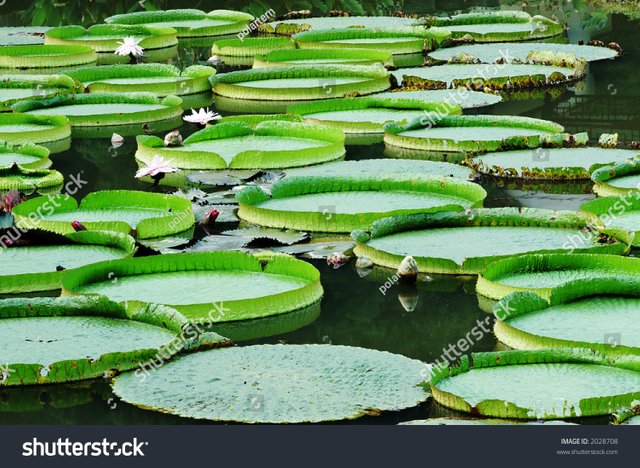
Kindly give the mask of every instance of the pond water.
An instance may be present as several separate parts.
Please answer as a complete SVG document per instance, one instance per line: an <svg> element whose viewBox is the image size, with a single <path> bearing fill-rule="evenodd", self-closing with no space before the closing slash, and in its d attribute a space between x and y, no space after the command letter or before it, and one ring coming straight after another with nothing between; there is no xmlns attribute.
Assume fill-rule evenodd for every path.
<svg viewBox="0 0 640 468"><path fill-rule="evenodd" d="M430 362L440 357L445 349L465 336L477 323L487 321L487 314L479 309L474 278L452 277L435 277L430 281L421 281L417 288L402 286L383 286L393 272L379 271L361 278L352 261L339 269L330 268L322 259L312 263L320 269L325 292L320 315L316 320L296 331L259 340L254 343L326 343L356 346L387 351ZM569 132L588 131L593 141L602 133L618 132L622 141L640 140L639 110L640 94L636 73L640 64L640 37L638 22L620 14L612 14L583 2L540 2L530 0L528 12L569 21L568 42L593 39L618 42L628 53L616 60L589 63L586 79L539 97L508 100L490 107L467 109L466 113L508 114L548 119L564 125ZM107 382L101 380L53 387L0 389L0 424L184 424L192 421L139 409L118 400L111 393ZM53 156L53 168L63 172L65 179L81 173L85 183L76 196L80 198L93 191L109 189L130 189L165 192L174 191L167 187L153 187L134 178L137 166L134 160L135 140L128 137L122 146L114 147L108 139L74 139L70 150ZM574 210L584 201L593 198L588 183L563 184L561 194L551 185L534 188L487 179L481 182L490 194L485 203L486 207L519 206ZM404 4L403 11L425 14L466 12L475 6L497 9L522 9L521 2L497 1L410 1ZM378 417L366 417L348 424L391 424L406 420L449 415L453 413L430 401L414 409ZM84 15L83 11L93 11L92 3L75 1L64 18L51 13L53 20L65 24L96 22L115 12L95 10L93 15ZM384 144L347 147L346 160L383 158ZM209 47L181 48L176 65L184 66L207 60ZM490 351L499 346L492 334L487 334L468 351ZM25 26L19 12L1 16L0 26ZM245 1L216 2L215 8L243 9ZM185 136L197 130L194 125L186 123L180 130ZM376 2L363 1L367 14L374 12ZM270 2L279 15L286 10L280 2ZM189 2L188 7L207 9L203 2ZM584 423L599 423L603 419L586 419ZM171 7L179 8L181 2L171 2ZM31 6L31 14L40 14ZM41 7L48 2L34 2Z"/></svg>

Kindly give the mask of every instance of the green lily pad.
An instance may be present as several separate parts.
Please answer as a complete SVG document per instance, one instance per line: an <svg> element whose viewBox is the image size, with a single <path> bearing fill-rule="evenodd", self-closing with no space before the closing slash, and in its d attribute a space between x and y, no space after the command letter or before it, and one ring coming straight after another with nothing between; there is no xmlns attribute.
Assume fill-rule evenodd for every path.
<svg viewBox="0 0 640 468"><path fill-rule="evenodd" d="M273 50L263 55L257 55L253 63L253 68L261 68L277 66L310 65L372 65L380 63L385 66L389 66L393 65L393 61L391 52L354 48L355 49L334 48L329 49L295 49Z"/></svg>
<svg viewBox="0 0 640 468"><path fill-rule="evenodd" d="M446 407L483 416L518 419L557 419L608 414L640 397L640 372L614 367L608 358L591 350L561 349L562 350L517 351L472 354L473 365L466 356L462 356L460 366L438 370L431 381L431 389L435 400Z"/></svg>
<svg viewBox="0 0 640 468"><path fill-rule="evenodd" d="M11 299L0 301L0 336L6 345L1 361L6 364L4 372L0 376L0 386L59 383L100 377L107 373L132 369L149 361L157 359L161 362L168 359L182 349L184 340L180 340L178 335L187 321L172 309L156 306L130 314L121 306L102 297L93 298L82 297L78 298L45 298Z"/></svg>
<svg viewBox="0 0 640 468"><path fill-rule="evenodd" d="M383 173L390 176L410 176L415 178L439 176L446 177L456 177L468 180L473 172L468 168L455 164L443 162L402 160L390 159L365 159L363 160L337 161L309 167L285 169L286 176L314 176L337 177L371 177Z"/></svg>
<svg viewBox="0 0 640 468"><path fill-rule="evenodd" d="M546 137L563 132L565 127L550 121L516 116L473 115L457 116L442 116L438 114L433 116L425 116L403 125L392 123L385 125L385 144L392 146L432 152L473 154L515 148L537 148L544 142Z"/></svg>
<svg viewBox="0 0 640 468"><path fill-rule="evenodd" d="M215 95L236 99L251 100L286 101L326 99L346 96L353 94L364 95L387 90L391 85L389 73L382 67L334 65L330 66L310 66L273 67L238 71L216 75L209 78Z"/></svg>
<svg viewBox="0 0 640 468"><path fill-rule="evenodd" d="M562 34L565 30L562 25L543 16L538 15L532 16L522 11L492 11L486 12L460 14L444 18L432 17L427 20L428 24L445 28L449 30L454 38L469 38L473 41L478 42L526 41L547 38Z"/></svg>
<svg viewBox="0 0 640 468"><path fill-rule="evenodd" d="M422 118L427 119L430 114L437 113L438 116L461 113L461 109L456 106L440 103L420 102L412 100L404 100L388 98L368 97L349 98L326 100L292 105L288 108L287 113L303 116L304 121L311 124L331 126L340 129L347 134L354 133L384 133L384 124L391 122L402 124Z"/></svg>
<svg viewBox="0 0 640 468"><path fill-rule="evenodd" d="M523 255L492 262L479 277L476 292L481 295L493 299L499 299L513 292L523 291L532 292L548 300L554 289L569 282L579 280L595 280L601 278L627 278L631 281L640 281L640 259L623 257L616 255L601 255L570 253L557 253L541 255Z"/></svg>
<svg viewBox="0 0 640 468"><path fill-rule="evenodd" d="M97 63L97 58L96 54L92 48L84 45L17 45L15 46L5 46L0 49L0 69L6 68L13 69L34 69L56 67L64 67L93 64Z"/></svg>
<svg viewBox="0 0 640 468"><path fill-rule="evenodd" d="M25 45L38 45L44 43L44 33L51 28L44 26L38 27L0 27L0 46Z"/></svg>
<svg viewBox="0 0 640 468"><path fill-rule="evenodd" d="M284 19L258 24L258 31L265 33L272 33L286 35L290 35L309 30L324 30L336 28L357 28L380 29L391 29L408 28L419 26L425 22L420 18L388 16L339 16L335 17L316 17Z"/></svg>
<svg viewBox="0 0 640 468"><path fill-rule="evenodd" d="M640 201L638 197L616 196L593 199L585 203L580 206L580 212L584 213L588 216L592 223L604 232L622 238L624 238L636 247L640 246L640 212Z"/></svg>
<svg viewBox="0 0 640 468"><path fill-rule="evenodd" d="M211 89L208 78L216 73L214 68L197 65L189 67L182 71L172 65L162 64L137 64L135 65L114 65L94 67L86 67L65 73L70 77L81 82L90 93L117 93L150 92L158 96L174 95L179 96L201 93Z"/></svg>
<svg viewBox="0 0 640 468"><path fill-rule="evenodd" d="M192 418L220 421L233 421L251 423L291 423L333 421L349 419L417 406L428 398L428 393L418 385L425 366L419 361L385 352L345 346L313 345L261 345L216 350L184 356L167 364L150 375L144 383L130 375L124 375L115 380L113 387L115 393L126 402L146 408ZM206 401L206 405L196 403Z"/></svg>
<svg viewBox="0 0 640 468"><path fill-rule="evenodd" d="M50 167L52 163L49 157L50 152L47 148L40 146L31 144L27 144L19 146L14 146L8 143L0 141L0 167L9 167L15 164L24 169L46 169Z"/></svg>
<svg viewBox="0 0 640 468"><path fill-rule="evenodd" d="M175 29L167 27L150 27L142 25L127 25L97 24L86 29L82 26L74 25L52 28L45 33L45 45L74 45L81 44L91 47L96 53L112 55L120 45L124 37L134 37L139 46L143 48L145 57L150 50L154 50L177 46L178 42ZM127 56L119 58L126 63L131 59Z"/></svg>
<svg viewBox="0 0 640 468"><path fill-rule="evenodd" d="M422 102L427 102L438 103L443 102L446 104L458 106L463 109L481 107L493 105L502 101L502 97L500 95L474 91L470 91L466 88L457 88L459 89L445 90L404 91L393 91L374 94L372 97L389 98L393 98L405 100L416 100Z"/></svg>
<svg viewBox="0 0 640 468"><path fill-rule="evenodd" d="M592 174L591 178L595 183L592 191L603 197L636 195L640 190L640 160L635 156L627 161L620 161L613 164L598 168Z"/></svg>
<svg viewBox="0 0 640 468"><path fill-rule="evenodd" d="M468 44L455 47L439 49L428 54L433 59L443 61L450 61L460 54L467 54L476 58L483 63L495 63L497 59L509 62L525 62L531 52L544 52L548 51L554 53L572 54L589 62L593 61L616 58L619 54L617 51L606 47L586 45L548 43L536 42L526 43Z"/></svg>
<svg viewBox="0 0 640 468"><path fill-rule="evenodd" d="M598 147L589 147L587 148L542 148L535 150L524 150L504 151L484 154L471 159L467 162L477 171L481 173L500 177L530 179L589 179L592 172L604 165L608 165L612 163L621 163L637 155L636 151L621 149L606 149Z"/></svg>
<svg viewBox="0 0 640 468"><path fill-rule="evenodd" d="M111 24L143 25L151 27L168 27L176 29L178 38L187 38L213 36L238 33L244 30L254 18L251 14L228 10L216 10L206 13L200 10L192 9L174 9L168 10L143 11L131 13L119 14L106 18L105 22Z"/></svg>
<svg viewBox="0 0 640 468"><path fill-rule="evenodd" d="M3 247L2 252L2 271L0 275L0 293L21 293L25 292L54 290L60 288L63 274L76 268L92 263L129 257L135 252L135 240L131 237L120 233L96 231L83 231L67 235L61 244L45 245L32 245L7 247L14 236L19 236L20 231L14 230L0 236L0 243Z"/></svg>
<svg viewBox="0 0 640 468"><path fill-rule="evenodd" d="M311 304L319 300L323 293L319 278L319 272L311 265L288 256L278 255L264 259L264 267L259 258L235 250L201 253L186 253L178 255L165 255L94 264L66 275L63 280L64 294L104 295L117 302L126 302L130 305L149 303L160 303L171 306L185 315L190 321L208 324L236 320L245 320L288 312Z"/></svg>
<svg viewBox="0 0 640 468"><path fill-rule="evenodd" d="M15 145L20 145L29 143L36 144L50 144L67 141L71 136L71 127L68 119L63 116L38 116L26 114L4 113L0 113L0 140Z"/></svg>
<svg viewBox="0 0 640 468"><path fill-rule="evenodd" d="M272 186L270 196L258 187L247 187L240 191L236 197L240 206L238 216L245 221L271 227L320 232L346 232L367 227L376 220L392 215L458 210L481 205L486 195L484 189L473 183L453 178L383 178L379 177L357 177L286 177Z"/></svg>
<svg viewBox="0 0 640 468"><path fill-rule="evenodd" d="M221 232L223 235L240 237L245 238L247 243L248 243L258 240L268 240L283 245L292 245L309 239L309 234L307 233L297 231L283 230L254 226Z"/></svg>
<svg viewBox="0 0 640 468"><path fill-rule="evenodd" d="M481 274L489 263L514 255L529 253L549 253L567 251L587 253L602 253L621 254L628 250L627 246L604 235L588 231L586 221L573 212L538 209L490 208L455 213L451 212L419 214L391 217L377 221L370 227L370 234L360 231L353 231L352 236L358 243L355 249L356 255L370 257L376 264L396 269L406 256L414 256L420 272L451 274Z"/></svg>
<svg viewBox="0 0 640 468"><path fill-rule="evenodd" d="M580 78L574 69L552 65L530 64L447 64L429 67L403 68L390 72L403 87L422 89L436 89L457 88L461 86L468 86L475 90L493 89L497 90L508 89L522 89L557 85L566 83Z"/></svg>
<svg viewBox="0 0 640 468"><path fill-rule="evenodd" d="M343 133L339 130L294 122L278 121L266 121L253 126L241 121L233 122L229 121L212 126L198 132L185 139L181 147L165 147L162 139L150 136L138 136L137 161L148 163L157 155L170 159L175 166L185 169L278 169L315 164L335 160L341 157L345 154Z"/></svg>
<svg viewBox="0 0 640 468"><path fill-rule="evenodd" d="M68 234L75 231L71 222L77 221L83 224L87 229L115 231L127 234L132 233L141 238L153 238L178 233L191 227L195 222L190 201L176 196L135 191L118 190L116 191L98 191L88 195L79 203L67 195L62 195L34 198L18 205L13 210L16 226L25 229L36 228L61 234Z"/></svg>
<svg viewBox="0 0 640 468"><path fill-rule="evenodd" d="M574 425L576 424L560 421L540 421L528 422L504 419L485 418L483 419L464 419L442 418L430 418L432 419L414 420L401 423L399 424L402 425L451 426L499 425Z"/></svg>
<svg viewBox="0 0 640 468"><path fill-rule="evenodd" d="M311 48L315 49L330 48L344 48L348 49L359 48L385 51L397 55L420 53L426 50L434 50L451 35L446 29L438 28L424 29L426 28L415 28L393 29L379 29L353 28L314 30L297 33L292 36L300 48Z"/></svg>
<svg viewBox="0 0 640 468"><path fill-rule="evenodd" d="M45 97L49 98L61 94L75 93L77 89L77 84L71 79L65 76L13 75L0 75L0 111L7 111L15 103L27 99L32 99Z"/></svg>
<svg viewBox="0 0 640 468"><path fill-rule="evenodd" d="M212 48L211 53L215 55L234 57L253 57L260 54L264 54L276 50L284 50L293 49L297 46L291 39L283 37L250 37L248 38L242 38L222 39L214 42Z"/></svg>
<svg viewBox="0 0 640 468"><path fill-rule="evenodd" d="M638 278L609 276L605 277L574 280L556 288L552 292L548 302L531 292L516 292L504 297L494 308L499 320L495 323L494 332L499 340L511 348L521 349L570 348L584 348L596 350L616 360L620 367L640 371L640 330L638 317L640 313L640 291ZM501 315L499 309L507 311Z"/></svg>
<svg viewBox="0 0 640 468"><path fill-rule="evenodd" d="M0 190L9 190L13 189L30 191L60 186L63 184L64 178L60 172L47 169L27 169L14 163L11 167L0 167Z"/></svg>
<svg viewBox="0 0 640 468"><path fill-rule="evenodd" d="M151 93L89 93L69 96L65 95L47 99L37 99L16 103L11 108L16 112L25 113L32 116L66 116L73 127L87 127L124 126L136 124L163 121L178 118L182 115L181 98L174 96L168 96L162 100Z"/></svg>

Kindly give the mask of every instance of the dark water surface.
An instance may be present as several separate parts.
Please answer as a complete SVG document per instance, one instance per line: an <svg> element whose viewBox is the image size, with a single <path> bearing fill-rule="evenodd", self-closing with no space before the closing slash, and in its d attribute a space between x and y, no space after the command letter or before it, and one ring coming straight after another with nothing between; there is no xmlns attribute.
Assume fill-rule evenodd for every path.
<svg viewBox="0 0 640 468"><path fill-rule="evenodd" d="M320 260L312 262L321 270L325 294L319 315L314 311L291 315L286 318L303 327L295 331L254 342L259 343L329 343L385 350L425 361L437 359L448 345L456 342L487 315L478 306L474 278L435 278L414 288L393 286L382 293L381 288L392 272L376 271L361 279L352 262L335 271ZM531 0L526 11L568 20L568 42L593 39L619 42L627 53L614 61L603 61L590 64L587 78L548 96L534 99L509 101L478 111L483 113L521 115L553 120L564 125L571 132L588 131L593 141L603 132L618 132L622 141L640 140L638 78L640 43L637 20L631 20L620 14L611 15L581 2L538 2ZM188 423L192 421L138 409L117 400L110 392L107 382L97 381L67 385L0 390L0 424L129 424ZM108 139L74 139L70 150L53 156L54 167L68 177L81 172L87 183L77 196L82 197L91 191L110 189L127 189L171 191L171 188L157 188L133 178L137 166L134 160L135 140L130 136L122 147L114 149ZM557 195L552 185L541 192L484 179L481 183L490 191L485 206L521 206L574 210L592 196L589 185L574 184L569 188L571 195ZM474 5L497 9L522 9L521 3L506 2L420 1L415 0L404 3L405 12L427 13L468 11ZM452 414L448 411L430 402L416 408L396 414L364 418L354 423L394 423L405 420ZM383 158L383 145L349 146L346 159ZM206 60L208 48L180 50L180 63L185 65ZM201 2L187 5L203 9L243 7L243 2ZM82 1L84 5L70 22L91 23L92 4ZM469 351L491 351L497 346L494 335L488 334ZM27 26L18 13L5 13L0 20L0 25ZM114 12L102 5L94 14L103 17ZM197 129L186 123L180 130L185 136ZM164 7L180 7L182 2L163 2ZM376 11L376 2L365 4L366 11ZM280 14L286 9L281 5L271 5ZM603 420L583 421L590 424Z"/></svg>

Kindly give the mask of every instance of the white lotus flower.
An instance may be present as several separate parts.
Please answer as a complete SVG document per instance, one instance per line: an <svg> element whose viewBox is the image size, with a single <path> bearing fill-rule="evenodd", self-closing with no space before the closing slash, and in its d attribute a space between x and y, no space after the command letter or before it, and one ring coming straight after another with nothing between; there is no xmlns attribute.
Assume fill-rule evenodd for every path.
<svg viewBox="0 0 640 468"><path fill-rule="evenodd" d="M201 108L198 112L192 109L192 114L184 117L185 121L198 124L203 126L212 121L220 119L221 115L212 111L208 109Z"/></svg>
<svg viewBox="0 0 640 468"><path fill-rule="evenodd" d="M140 40L136 40L135 37L124 37L122 42L118 42L119 46L115 51L115 55L126 56L130 55L135 58L139 58L143 56L143 48L139 46Z"/></svg>
<svg viewBox="0 0 640 468"><path fill-rule="evenodd" d="M153 178L160 176L160 174L162 178L166 173L173 173L178 171L177 167L170 166L174 159L166 160L159 155L155 155L150 163L146 166L138 170L135 175L136 178L140 178L145 176L149 176Z"/></svg>

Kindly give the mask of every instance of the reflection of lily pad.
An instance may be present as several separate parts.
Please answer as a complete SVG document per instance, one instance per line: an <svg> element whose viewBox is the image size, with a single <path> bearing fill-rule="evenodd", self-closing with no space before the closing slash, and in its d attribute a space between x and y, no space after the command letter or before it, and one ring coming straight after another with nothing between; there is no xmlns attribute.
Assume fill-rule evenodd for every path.
<svg viewBox="0 0 640 468"><path fill-rule="evenodd" d="M486 193L480 186L455 178L441 178L437 177L413 179L365 177L287 177L272 185L270 196L258 187L246 187L236 195L240 206L238 214L240 218L252 223L270 227L321 232L349 232L354 229L364 228L376 220L395 214L424 213L451 210L460 210L481 205Z"/></svg>
<svg viewBox="0 0 640 468"><path fill-rule="evenodd" d="M389 74L382 66L377 67L328 65L324 66L307 66L274 67L245 70L215 75L210 78L214 94L235 99L252 100L288 101L326 99L346 96L353 93L364 95L387 90L391 85Z"/></svg>
<svg viewBox="0 0 640 468"><path fill-rule="evenodd" d="M434 400L447 407L472 414L494 417L520 419L557 419L608 414L640 397L640 372L613 367L607 358L590 350L564 350L510 351L494 353L476 353L472 355L473 364L463 355L460 367L438 370L430 382Z"/></svg>
<svg viewBox="0 0 640 468"><path fill-rule="evenodd" d="M421 272L451 274L477 274L482 272L489 263L512 255L530 253L549 253L569 250L580 252L621 254L628 249L627 245L588 230L586 221L573 212L537 209L491 208L454 213L450 212L399 216L382 219L371 225L370 234L360 231L353 231L352 236L358 243L355 251L358 256L367 256L377 264L396 269L408 254L414 257Z"/></svg>
<svg viewBox="0 0 640 468"><path fill-rule="evenodd" d="M100 191L91 193L78 204L76 200L66 195L35 198L21 204L13 209L17 226L29 229L33 227L61 234L67 234L74 231L72 221L78 221L93 230L107 230L126 233L134 232L141 238L157 237L177 233L189 228L195 223L190 202L179 197L167 195L133 191Z"/></svg>
<svg viewBox="0 0 640 468"><path fill-rule="evenodd" d="M116 65L80 68L65 74L81 82L91 93L151 92L158 96L174 95L179 96L200 93L212 89L207 79L216 72L214 68L197 65L191 66L182 71L172 65L162 64L138 64L134 65Z"/></svg>
<svg viewBox="0 0 640 468"><path fill-rule="evenodd" d="M255 18L248 13L226 10L216 10L206 13L200 10L192 9L174 9L167 10L143 11L139 12L120 14L106 18L105 22L110 24L143 25L154 27L168 27L176 29L178 38L213 36L239 33Z"/></svg>
<svg viewBox="0 0 640 468"><path fill-rule="evenodd" d="M50 245L31 245L2 248L2 272L0 276L0 292L5 293L55 290L60 288L61 279L64 273L87 264L108 260L124 258L132 255L135 251L135 241L129 236L112 232L85 231L67 235L62 243ZM9 234L2 234L0 238L3 247L6 247L10 238Z"/></svg>
<svg viewBox="0 0 640 468"><path fill-rule="evenodd" d="M532 179L589 179L591 172L604 165L623 162L636 156L637 152L623 149L607 149L595 147L587 148L546 148L534 150L518 150L489 153L472 158L468 163L479 172L500 177Z"/></svg>
<svg viewBox="0 0 640 468"><path fill-rule="evenodd" d="M160 303L168 305L178 310L194 322L211 323L255 318L287 312L312 304L321 298L323 293L319 278L319 272L311 265L288 256L278 255L265 259L263 265L258 257L234 251L203 252L138 258L115 262L103 262L83 268L66 275L63 280L64 292L68 294L101 294L119 302L126 302L130 305L149 303Z"/></svg>
<svg viewBox="0 0 640 468"><path fill-rule="evenodd" d="M419 385L425 365L419 361L385 352L352 347L319 345L260 345L216 350L188 355L171 362L156 371L143 383L129 375L123 375L114 382L114 392L125 401L143 407L191 418L254 423L290 423L332 421L378 414L383 411L394 411L415 406L426 400L429 395ZM197 401L207 401L207 405L198 405Z"/></svg>
<svg viewBox="0 0 640 468"><path fill-rule="evenodd" d="M138 136L138 150L135 158L148 164L157 154L173 161L173 165L185 169L276 169L286 167L304 166L338 159L344 155L344 135L338 130L293 122L279 121L266 121L258 124L254 127L242 121L236 122L229 121L212 126L198 132L185 139L182 146L174 147L165 147L162 139L150 136Z"/></svg>
<svg viewBox="0 0 640 468"><path fill-rule="evenodd" d="M56 116L63 115L67 117L73 126L101 127L106 126L125 126L134 124L154 122L174 119L182 115L181 98L174 96L169 96L161 100L152 93L92 93L69 96L64 95L48 99L40 99L20 102L11 106L14 111L37 116Z"/></svg>
<svg viewBox="0 0 640 468"><path fill-rule="evenodd" d="M0 69L4 68L17 69L38 69L54 67L64 67L82 65L95 64L97 59L95 52L90 47L82 45L17 45L15 46L7 46L0 48Z"/></svg>
<svg viewBox="0 0 640 468"><path fill-rule="evenodd" d="M630 282L640 281L640 259L624 257L615 255L601 255L570 253L558 253L542 255L525 255L505 259L489 264L483 274L479 276L476 290L478 294L494 299L499 299L513 292L524 291L532 292L548 300L554 289L570 281L583 280L595 280L601 278L628 278Z"/></svg>
<svg viewBox="0 0 640 468"><path fill-rule="evenodd" d="M19 385L57 383L99 377L107 372L128 370L157 357L161 350L166 359L180 350L183 345L177 336L185 322L184 318L171 309L158 307L148 310L142 310L129 316L123 307L104 298L83 298L52 299L48 298L14 299L0 301L0 335L7 346L3 353L3 360L10 370L0 377L0 385Z"/></svg>

